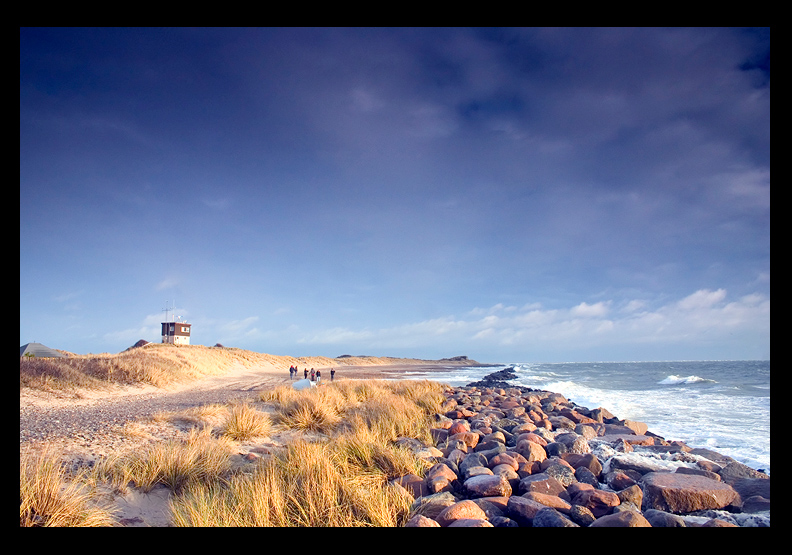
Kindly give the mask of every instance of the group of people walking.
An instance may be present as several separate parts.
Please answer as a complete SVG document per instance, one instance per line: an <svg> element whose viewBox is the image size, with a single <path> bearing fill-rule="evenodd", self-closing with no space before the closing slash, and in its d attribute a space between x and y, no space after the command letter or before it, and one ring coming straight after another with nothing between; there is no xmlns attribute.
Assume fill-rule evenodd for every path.
<svg viewBox="0 0 792 555"><path fill-rule="evenodd" d="M317 384L321 382L321 371L311 368L310 373L309 372L308 368L305 368L303 372L304 379L308 379L309 375L310 374L310 380L317 382ZM299 374L299 370L296 366L292 365L289 370L290 374L290 380L292 380ZM330 372L330 376L331 382L334 381L335 370L333 367Z"/></svg>

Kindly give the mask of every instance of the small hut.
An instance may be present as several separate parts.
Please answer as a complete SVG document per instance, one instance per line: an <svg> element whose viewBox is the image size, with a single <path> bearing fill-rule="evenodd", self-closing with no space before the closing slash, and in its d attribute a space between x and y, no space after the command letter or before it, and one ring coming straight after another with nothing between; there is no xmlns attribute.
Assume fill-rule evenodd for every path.
<svg viewBox="0 0 792 555"><path fill-rule="evenodd" d="M31 342L20 347L20 357L27 356L57 358L65 357L65 355L40 343Z"/></svg>

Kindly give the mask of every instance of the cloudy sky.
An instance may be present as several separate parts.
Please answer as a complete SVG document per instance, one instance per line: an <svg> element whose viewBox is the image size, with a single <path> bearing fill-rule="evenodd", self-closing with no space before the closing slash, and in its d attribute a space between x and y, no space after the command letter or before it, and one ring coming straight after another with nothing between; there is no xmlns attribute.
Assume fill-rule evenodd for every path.
<svg viewBox="0 0 792 555"><path fill-rule="evenodd" d="M765 29L20 29L20 344L35 341L77 353L122 351L140 339L157 342L167 306L193 325L192 341L291 356L361 354L432 358L466 355L483 362L720 359L769 359L769 188L769 30Z"/></svg>

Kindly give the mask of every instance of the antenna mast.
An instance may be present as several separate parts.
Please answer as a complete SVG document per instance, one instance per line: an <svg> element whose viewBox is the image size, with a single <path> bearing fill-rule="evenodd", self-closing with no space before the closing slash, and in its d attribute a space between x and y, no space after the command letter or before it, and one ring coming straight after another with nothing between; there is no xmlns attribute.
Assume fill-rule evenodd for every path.
<svg viewBox="0 0 792 555"><path fill-rule="evenodd" d="M163 310L166 314L165 323L169 322L168 316L168 312L171 310L168 307L168 302L166 299L166 306ZM174 308L175 310L175 307Z"/></svg>

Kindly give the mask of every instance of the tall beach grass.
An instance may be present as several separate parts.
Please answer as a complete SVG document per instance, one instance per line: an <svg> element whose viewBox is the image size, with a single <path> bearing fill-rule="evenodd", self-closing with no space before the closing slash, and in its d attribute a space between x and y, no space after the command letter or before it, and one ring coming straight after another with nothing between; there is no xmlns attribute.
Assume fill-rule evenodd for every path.
<svg viewBox="0 0 792 555"><path fill-rule="evenodd" d="M253 473L232 475L227 481L208 484L193 482L172 503L174 525L183 526L401 526L407 519L412 498L401 488L390 483L391 479L410 473L422 475L430 464L394 442L399 436L428 437L429 415L439 407L442 385L431 382L412 383L408 386L395 382L345 382L298 392L284 388L266 393L263 398L277 401L281 425L294 425L299 429L317 431L327 434L325 441L296 441L288 445L284 453L261 462Z"/></svg>
<svg viewBox="0 0 792 555"><path fill-rule="evenodd" d="M110 506L95 500L91 487L79 479L67 479L60 457L55 453L47 449L36 453L29 451L23 452L20 457L20 527L88 527L111 526L115 522Z"/></svg>

